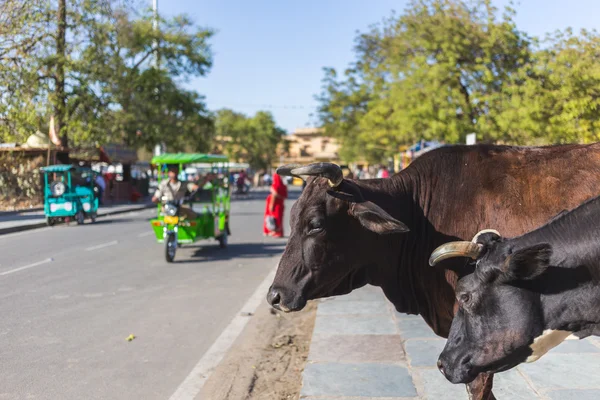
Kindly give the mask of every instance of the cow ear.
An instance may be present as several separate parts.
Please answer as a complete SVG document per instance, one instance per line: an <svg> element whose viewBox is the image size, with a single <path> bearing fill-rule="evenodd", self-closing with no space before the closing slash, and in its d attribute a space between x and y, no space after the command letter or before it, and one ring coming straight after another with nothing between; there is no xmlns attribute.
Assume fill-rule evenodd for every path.
<svg viewBox="0 0 600 400"><path fill-rule="evenodd" d="M552 246L547 243L543 243L521 249L515 251L506 258L502 270L506 279L513 280L531 280L541 275L546 270L550 263L550 259L552 254Z"/></svg>
<svg viewBox="0 0 600 400"><path fill-rule="evenodd" d="M408 227L403 223L395 219L379 206L372 202L366 201L367 202L356 203L352 203L350 207L349 213L360 222L361 225L374 233L381 234L404 233L409 231Z"/></svg>

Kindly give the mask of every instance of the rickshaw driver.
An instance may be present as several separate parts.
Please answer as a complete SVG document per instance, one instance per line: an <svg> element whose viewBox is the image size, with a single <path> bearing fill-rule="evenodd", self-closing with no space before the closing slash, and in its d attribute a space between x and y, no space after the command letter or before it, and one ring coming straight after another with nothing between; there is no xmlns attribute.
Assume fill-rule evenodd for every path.
<svg viewBox="0 0 600 400"><path fill-rule="evenodd" d="M188 185L178 179L179 170L179 166L175 165L168 166L168 180L164 180L161 182L153 196L152 201L155 203L159 203L164 197L164 201L181 201L189 192L197 190L201 186L198 184L192 183ZM197 214L192 209L181 205L180 208L180 216L184 219L197 219Z"/></svg>

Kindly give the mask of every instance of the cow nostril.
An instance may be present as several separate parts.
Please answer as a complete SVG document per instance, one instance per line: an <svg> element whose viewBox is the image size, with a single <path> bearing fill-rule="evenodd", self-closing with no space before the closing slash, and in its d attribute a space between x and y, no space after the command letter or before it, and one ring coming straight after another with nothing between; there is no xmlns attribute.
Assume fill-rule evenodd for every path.
<svg viewBox="0 0 600 400"><path fill-rule="evenodd" d="M468 356L464 357L461 361L461 365L465 365L469 364L472 358L470 357L472 356Z"/></svg>
<svg viewBox="0 0 600 400"><path fill-rule="evenodd" d="M442 361L438 359L437 364L437 366L440 371L444 376L445 374L445 372L444 367Z"/></svg>
<svg viewBox="0 0 600 400"><path fill-rule="evenodd" d="M268 301L270 305L275 306L279 305L281 298L279 291L272 289L269 293L268 297Z"/></svg>

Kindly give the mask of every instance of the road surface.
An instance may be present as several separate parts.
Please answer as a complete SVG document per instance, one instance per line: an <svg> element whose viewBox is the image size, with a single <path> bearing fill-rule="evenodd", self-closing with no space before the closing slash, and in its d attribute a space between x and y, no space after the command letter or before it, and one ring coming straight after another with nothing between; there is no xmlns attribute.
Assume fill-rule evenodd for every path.
<svg viewBox="0 0 600 400"><path fill-rule="evenodd" d="M94 225L47 228L0 237L0 314L2 318L0 326L0 399L168 399L274 266L285 245L285 240L262 237L262 224L265 194L253 194L255 199L232 202L231 235L228 249L220 250L216 241L203 241L178 250L175 264L164 262L164 247L154 241L148 221L155 211L151 210L103 218ZM125 339L131 334L137 338L130 342ZM286 213L289 217L290 201Z"/></svg>

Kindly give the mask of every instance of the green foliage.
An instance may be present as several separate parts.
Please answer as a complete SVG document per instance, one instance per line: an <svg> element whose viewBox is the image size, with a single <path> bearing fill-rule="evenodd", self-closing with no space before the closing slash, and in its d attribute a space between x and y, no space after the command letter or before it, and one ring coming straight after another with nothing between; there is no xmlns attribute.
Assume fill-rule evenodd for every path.
<svg viewBox="0 0 600 400"><path fill-rule="evenodd" d="M47 133L50 116L54 114L62 134L68 135L70 145L115 142L149 148L162 141L173 151L187 149L202 151L207 149L213 132L212 119L199 93L182 89L179 81L207 74L212 64L212 53L208 43L213 31L197 27L186 15L160 20L158 30L153 29L152 15L148 9L139 16L123 6L114 7L112 0L76 0L67 2L67 40L65 54L61 55L55 38L58 26L55 3L39 0L28 1L6 0L0 8L0 23L5 17L12 22L0 29L0 130L0 139L22 141L37 129ZM160 61L160 70L154 65L157 44ZM64 93L56 89L64 81Z"/></svg>
<svg viewBox="0 0 600 400"><path fill-rule="evenodd" d="M282 129L277 126L271 113L262 111L257 112L253 117L248 117L244 114L238 113L228 109L222 109L217 112L215 123L216 136L225 142L224 148L226 153L231 159L248 163L255 168L267 168L271 166L275 158L277 148L282 140L285 133Z"/></svg>
<svg viewBox="0 0 600 400"><path fill-rule="evenodd" d="M479 141L527 144L597 140L598 112L600 39L596 32L584 32L576 37L569 31L552 37L540 47L537 40L518 30L514 21L515 11L507 7L501 16L490 0L413 0L401 16L394 15L356 37L356 60L340 79L334 70L326 68L322 93L318 96L320 121L329 135L339 138L343 146L342 157L348 160L363 158L374 162L397 152L400 145L411 144L420 139L436 139L452 143L463 142L467 134L475 132Z"/></svg>
<svg viewBox="0 0 600 400"><path fill-rule="evenodd" d="M511 126L514 132L512 140L519 143L537 142L542 143L560 143L575 142L586 143L600 140L600 120L598 111L600 102L600 36L595 32L582 31L579 36L575 36L569 29L547 37L544 48L535 53L535 59L529 67L519 72L522 85L507 87L508 106L504 108L501 120L504 130Z"/></svg>

